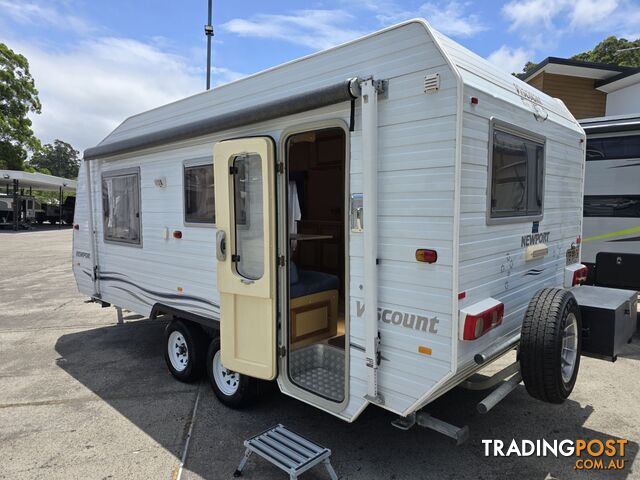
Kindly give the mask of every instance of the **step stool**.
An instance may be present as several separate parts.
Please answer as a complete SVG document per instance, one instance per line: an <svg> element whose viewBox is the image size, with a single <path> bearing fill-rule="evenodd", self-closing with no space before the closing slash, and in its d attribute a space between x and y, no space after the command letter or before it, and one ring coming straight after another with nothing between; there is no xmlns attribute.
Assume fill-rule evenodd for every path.
<svg viewBox="0 0 640 480"><path fill-rule="evenodd" d="M331 480L339 480L330 462L331 450L320 446L288 430L282 424L278 425L245 441L246 450L238 468L234 473L234 477L240 477L245 466L251 454L255 453L289 474L290 480L294 480L307 470L321 463L325 466Z"/></svg>

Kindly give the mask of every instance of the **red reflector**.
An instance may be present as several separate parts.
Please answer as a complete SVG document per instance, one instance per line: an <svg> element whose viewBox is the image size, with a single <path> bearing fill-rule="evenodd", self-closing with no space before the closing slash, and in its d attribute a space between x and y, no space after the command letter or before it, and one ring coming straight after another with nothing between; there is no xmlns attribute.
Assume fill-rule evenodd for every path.
<svg viewBox="0 0 640 480"><path fill-rule="evenodd" d="M79 224L74 224L73 227L73 229L78 230L79 230Z"/></svg>
<svg viewBox="0 0 640 480"><path fill-rule="evenodd" d="M458 295L458 299L461 300L465 298L466 296L466 292L460 292Z"/></svg>
<svg viewBox="0 0 640 480"><path fill-rule="evenodd" d="M173 232L173 237L176 239L181 239L182 237L182 232L177 230Z"/></svg>
<svg viewBox="0 0 640 480"><path fill-rule="evenodd" d="M476 105L479 103L478 97L472 96L471 99L471 104Z"/></svg>
<svg viewBox="0 0 640 480"><path fill-rule="evenodd" d="M504 304L500 303L478 314L473 315L467 314L465 318L463 337L464 340L474 340L501 324L504 316Z"/></svg>
<svg viewBox="0 0 640 480"><path fill-rule="evenodd" d="M431 263L435 263L437 260L437 253L435 250L425 249L417 249L415 255L415 257L418 262Z"/></svg>
<svg viewBox="0 0 640 480"><path fill-rule="evenodd" d="M578 245L581 244L581 236L578 236L576 240L576 242Z"/></svg>
<svg viewBox="0 0 640 480"><path fill-rule="evenodd" d="M573 272L572 286L574 286L585 283L587 279L588 273L588 267L584 266Z"/></svg>

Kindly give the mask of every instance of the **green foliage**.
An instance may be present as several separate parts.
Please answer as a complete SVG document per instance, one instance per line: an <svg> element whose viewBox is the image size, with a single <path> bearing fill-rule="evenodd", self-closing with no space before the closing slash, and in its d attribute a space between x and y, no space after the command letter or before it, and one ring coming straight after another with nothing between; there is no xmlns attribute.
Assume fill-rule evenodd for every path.
<svg viewBox="0 0 640 480"><path fill-rule="evenodd" d="M31 167L43 173L45 170L52 175L75 179L78 174L80 162L79 155L79 151L74 149L69 143L56 139L53 144L48 144L35 152L28 164Z"/></svg>
<svg viewBox="0 0 640 480"><path fill-rule="evenodd" d="M632 41L622 38L618 38L614 36L610 36L603 40L591 50L573 56L571 59L630 67L640 67L640 38ZM627 50L636 47L638 47L634 50Z"/></svg>
<svg viewBox="0 0 640 480"><path fill-rule="evenodd" d="M7 45L0 43L0 169L23 169L23 163L27 156L27 152L36 150L40 144L32 130L32 122L28 117L28 113L40 113L41 107L34 81L30 73L27 59L23 56L10 49Z"/></svg>

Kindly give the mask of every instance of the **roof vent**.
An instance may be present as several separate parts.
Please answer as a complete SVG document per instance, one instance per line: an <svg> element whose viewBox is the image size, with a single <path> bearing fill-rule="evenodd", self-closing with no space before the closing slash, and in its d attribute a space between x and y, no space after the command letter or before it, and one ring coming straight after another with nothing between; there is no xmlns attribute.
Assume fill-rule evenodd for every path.
<svg viewBox="0 0 640 480"><path fill-rule="evenodd" d="M424 93L434 93L438 91L440 87L440 76L436 73L437 74L426 75L424 82Z"/></svg>

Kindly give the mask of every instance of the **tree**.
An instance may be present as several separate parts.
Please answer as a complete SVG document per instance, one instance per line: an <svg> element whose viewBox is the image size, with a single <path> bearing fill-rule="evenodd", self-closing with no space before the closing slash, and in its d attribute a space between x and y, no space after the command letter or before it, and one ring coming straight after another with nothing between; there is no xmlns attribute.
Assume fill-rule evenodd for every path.
<svg viewBox="0 0 640 480"><path fill-rule="evenodd" d="M640 67L640 38L633 41L629 41L623 38L618 38L614 36L610 36L603 40L591 50L575 55L571 58L577 60L602 63L630 67Z"/></svg>
<svg viewBox="0 0 640 480"><path fill-rule="evenodd" d="M630 41L624 38L618 38L614 36L609 36L603 40L591 50L574 55L571 59L591 62L600 63L629 67L640 67L640 38ZM521 78L525 76L538 65L530 61L525 64L522 73L514 74Z"/></svg>
<svg viewBox="0 0 640 480"><path fill-rule="evenodd" d="M79 156L80 152L74 149L70 144L56 138L53 144L47 144L34 153L28 165L39 171L47 170L52 175L68 178L76 178L78 174L80 162Z"/></svg>
<svg viewBox="0 0 640 480"><path fill-rule="evenodd" d="M34 81L29 70L29 64L26 58L10 49L6 44L0 42L0 168L21 170L28 151L35 151L41 145L32 130L32 122L28 117L28 113L40 113L41 107Z"/></svg>

